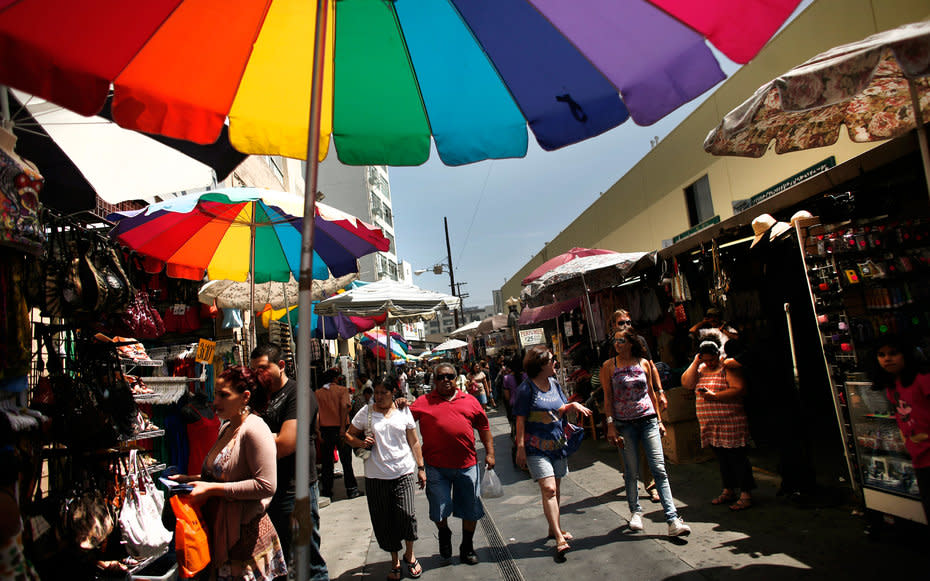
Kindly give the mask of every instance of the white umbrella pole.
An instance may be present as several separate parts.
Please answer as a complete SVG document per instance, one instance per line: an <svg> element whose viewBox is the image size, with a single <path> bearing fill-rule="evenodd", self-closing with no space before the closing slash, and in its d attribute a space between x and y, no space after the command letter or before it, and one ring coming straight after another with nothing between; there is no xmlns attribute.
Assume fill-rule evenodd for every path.
<svg viewBox="0 0 930 581"><path fill-rule="evenodd" d="M297 532L294 547L297 580L304 581L310 578L310 549L313 524L311 510L309 474L310 470L310 374L311 368L310 337L312 298L312 273L316 195L318 179L319 143L327 26L330 0L317 0L317 14L315 30L314 58L309 117L304 209L300 261L298 306L299 310L298 331L301 335L297 343L297 424L296 447L296 492L294 516L297 522Z"/></svg>
<svg viewBox="0 0 930 581"><path fill-rule="evenodd" d="M588 329L589 341L592 349L596 349L594 336L595 326L592 305L591 307L590 299L583 272L581 276L584 292L584 296L588 322Z"/></svg>
<svg viewBox="0 0 930 581"><path fill-rule="evenodd" d="M928 196L930 196L930 148L923 119L923 114L920 107L918 91L912 80L908 78L908 83L915 119L916 130L918 139L925 179L925 183L928 191Z"/></svg>
<svg viewBox="0 0 930 581"><path fill-rule="evenodd" d="M249 343L248 350L251 357L251 350L255 348L257 344L256 319L255 312L255 239L256 235L255 214L254 212L256 203L252 201L252 222L250 225L250 270L249 274L250 286L250 295L249 302L250 316Z"/></svg>

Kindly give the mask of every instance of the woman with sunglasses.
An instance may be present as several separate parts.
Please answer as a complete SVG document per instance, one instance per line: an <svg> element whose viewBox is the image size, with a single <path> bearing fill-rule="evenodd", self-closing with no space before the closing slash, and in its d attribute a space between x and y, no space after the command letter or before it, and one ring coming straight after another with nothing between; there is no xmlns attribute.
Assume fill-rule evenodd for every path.
<svg viewBox="0 0 930 581"><path fill-rule="evenodd" d="M607 440L623 449L624 471L628 504L631 514L629 526L632 531L643 531L642 510L639 501L637 479L638 466L637 447L643 444L665 514L669 536L684 536L690 534L691 529L681 518L676 511L665 467L661 438L665 432L656 398L654 382L644 355L644 348L633 330L616 330L613 335L614 357L606 361L601 370L601 381L604 386L604 408L607 415Z"/></svg>
<svg viewBox="0 0 930 581"><path fill-rule="evenodd" d="M651 375L655 389L659 411L664 412L669 404L663 389L659 374L643 335L636 334L636 338L644 349L644 357L647 361L647 372ZM639 476L651 501L657 503L661 502L654 478L649 467L644 448L639 446ZM629 329L634 331L630 314L624 309L617 309L614 313L614 330L622 330Z"/></svg>
<svg viewBox="0 0 930 581"><path fill-rule="evenodd" d="M564 414L572 410L589 417L591 410L577 402L569 403L558 383L554 379L556 359L545 346L537 345L529 349L523 362L528 378L519 386L514 411L516 418L516 462L522 468L528 468L531 475L539 484L544 514L549 526L549 537L556 540L556 561L563 562L570 547L568 542L573 536L561 528L559 509L561 479L568 473L567 462L565 455Z"/></svg>

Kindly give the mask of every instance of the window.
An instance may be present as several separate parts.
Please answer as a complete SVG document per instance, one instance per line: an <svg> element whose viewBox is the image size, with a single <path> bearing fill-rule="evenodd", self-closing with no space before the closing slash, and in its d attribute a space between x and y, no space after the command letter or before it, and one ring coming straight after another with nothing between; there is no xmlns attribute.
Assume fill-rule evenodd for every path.
<svg viewBox="0 0 930 581"><path fill-rule="evenodd" d="M685 194L690 225L695 226L715 216L707 174L685 188Z"/></svg>

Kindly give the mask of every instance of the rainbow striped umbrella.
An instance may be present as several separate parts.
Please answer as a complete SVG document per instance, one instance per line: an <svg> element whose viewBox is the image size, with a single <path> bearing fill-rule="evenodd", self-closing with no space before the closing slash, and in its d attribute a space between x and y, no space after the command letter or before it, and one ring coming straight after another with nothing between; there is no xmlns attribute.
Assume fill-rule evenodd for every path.
<svg viewBox="0 0 930 581"><path fill-rule="evenodd" d="M522 157L527 151L527 124L544 150L556 149L602 133L631 118L640 125L651 124L725 79L710 44L736 62L747 63L793 11L800 0L343 0L145 0L22 0L0 2L0 81L88 116L99 112L113 85L113 119L123 127L200 143L216 142L228 118L230 141L240 152L306 158L316 24L326 31L321 82L319 150L325 157L332 135L340 161L350 164L418 165L429 159L432 140L444 164L459 165L483 159Z"/></svg>
<svg viewBox="0 0 930 581"><path fill-rule="evenodd" d="M141 211L116 213L110 217L118 222L112 233L116 240L141 254L165 265L167 276L192 280L202 280L205 273L211 280L250 281L254 283L273 281L285 282L299 276L303 203L303 196L254 188L229 188L180 197L150 205ZM376 251L387 251L390 243L381 230L337 209L321 203L316 203L313 278L320 280L347 275L358 271L357 258Z"/></svg>

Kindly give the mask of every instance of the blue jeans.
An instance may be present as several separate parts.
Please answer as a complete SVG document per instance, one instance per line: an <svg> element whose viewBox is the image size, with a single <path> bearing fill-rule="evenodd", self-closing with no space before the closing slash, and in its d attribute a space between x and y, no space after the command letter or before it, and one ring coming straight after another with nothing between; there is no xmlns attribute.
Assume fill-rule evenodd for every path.
<svg viewBox="0 0 930 581"><path fill-rule="evenodd" d="M320 520L318 498L319 500L319 491L318 482L313 482L310 487L309 494L311 502L311 512L313 524L311 539L310 556L310 577L311 581L329 581L328 569L320 551L321 544L320 529Z"/></svg>
<svg viewBox="0 0 930 581"><path fill-rule="evenodd" d="M679 517L675 508L664 462L664 456L657 419L652 417L636 420L615 422L618 433L623 439L624 478L629 509L631 513L642 512L639 501L638 486L638 457L637 450L641 442L655 481L667 522Z"/></svg>

